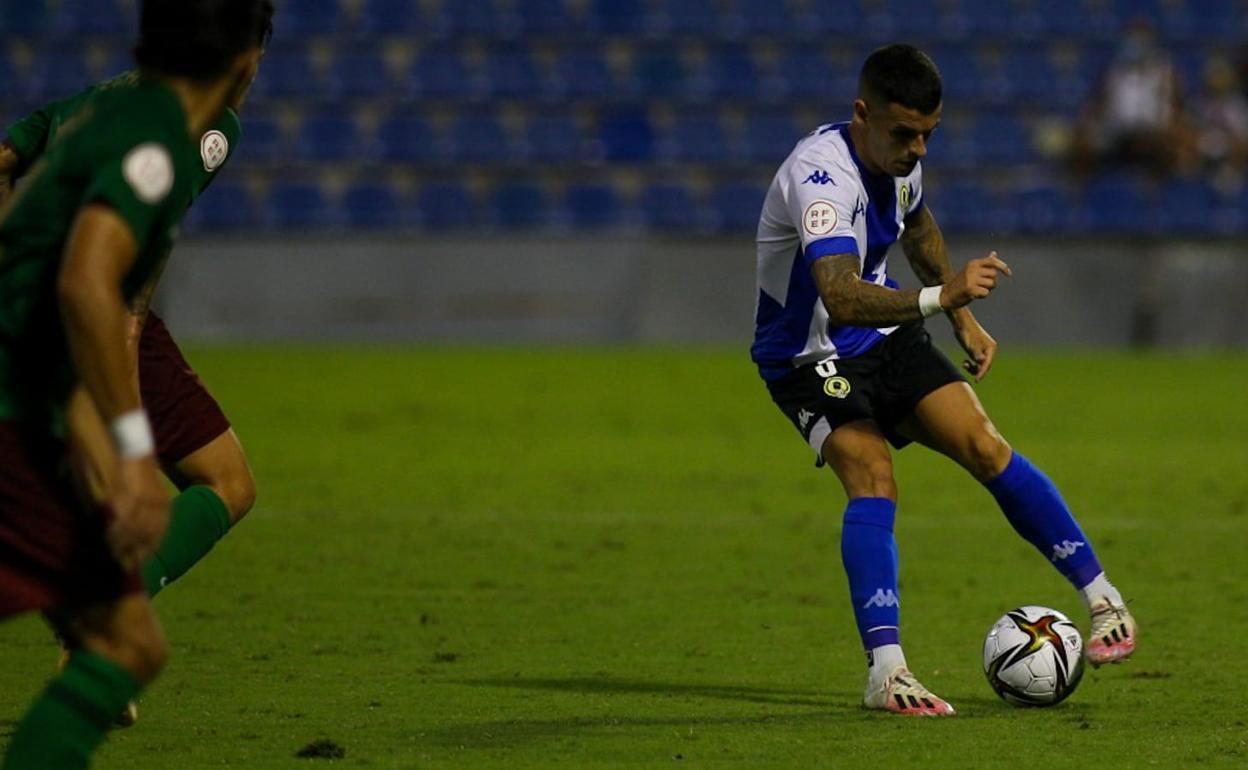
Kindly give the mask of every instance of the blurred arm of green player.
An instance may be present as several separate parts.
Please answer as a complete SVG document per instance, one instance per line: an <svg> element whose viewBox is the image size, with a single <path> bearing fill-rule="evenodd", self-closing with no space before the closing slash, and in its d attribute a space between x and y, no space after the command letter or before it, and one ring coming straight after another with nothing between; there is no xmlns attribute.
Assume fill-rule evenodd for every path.
<svg viewBox="0 0 1248 770"><path fill-rule="evenodd" d="M12 195L14 179L21 160L11 142L7 139L0 143L0 208L4 205Z"/></svg>
<svg viewBox="0 0 1248 770"><path fill-rule="evenodd" d="M57 289L69 350L81 383L104 423L112 425L118 417L141 411L141 400L133 380L126 342L127 307L118 288L138 255L135 237L124 219L112 207L91 203L81 209L72 228L58 280ZM168 525L170 499L153 452L134 457L94 458L92 462L105 462L117 469L115 474L105 474L105 480L112 479L103 490L115 516L109 535L112 548L123 563L137 565L154 553Z"/></svg>

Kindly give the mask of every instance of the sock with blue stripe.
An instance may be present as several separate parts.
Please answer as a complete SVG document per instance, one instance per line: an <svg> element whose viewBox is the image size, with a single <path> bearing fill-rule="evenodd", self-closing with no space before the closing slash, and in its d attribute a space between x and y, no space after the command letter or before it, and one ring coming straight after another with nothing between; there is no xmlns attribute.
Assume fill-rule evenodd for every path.
<svg viewBox="0 0 1248 770"><path fill-rule="evenodd" d="M1103 572L1091 545L1055 486L1044 474L1019 453L1015 452L1004 471L996 478L985 485L997 501L1009 522L1019 534L1041 552L1074 587L1081 590Z"/></svg>
<svg viewBox="0 0 1248 770"><path fill-rule="evenodd" d="M882 647L896 647L899 643L898 554L893 532L896 503L886 498L854 498L849 501L844 514L841 542L842 561L848 578L857 626L864 647L869 653Z"/></svg>

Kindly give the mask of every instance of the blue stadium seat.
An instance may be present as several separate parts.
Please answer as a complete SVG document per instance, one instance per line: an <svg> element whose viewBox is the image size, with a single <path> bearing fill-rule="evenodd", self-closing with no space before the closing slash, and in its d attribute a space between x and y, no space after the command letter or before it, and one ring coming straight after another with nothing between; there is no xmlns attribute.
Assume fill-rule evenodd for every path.
<svg viewBox="0 0 1248 770"><path fill-rule="evenodd" d="M983 230L987 229L985 220L992 205L992 198L982 185L971 182L950 182L943 184L930 196L925 193L925 200L943 229L955 232Z"/></svg>
<svg viewBox="0 0 1248 770"><path fill-rule="evenodd" d="M665 139L662 146L664 159L679 162L715 164L719 164L732 161L733 153L719 115L712 113L691 113L678 116L669 135Z"/></svg>
<svg viewBox="0 0 1248 770"><path fill-rule="evenodd" d="M355 29L361 37L370 38L385 35L413 35L431 36L430 21L423 16L418 0L365 0Z"/></svg>
<svg viewBox="0 0 1248 770"><path fill-rule="evenodd" d="M413 65L407 91L417 98L451 99L461 98L472 89L470 74L458 48L446 46L431 46L422 51Z"/></svg>
<svg viewBox="0 0 1248 770"><path fill-rule="evenodd" d="M320 187L316 184L305 182L277 182L271 189L269 199L269 215L271 224L280 229L293 229L324 228L336 224L332 209L328 204Z"/></svg>
<svg viewBox="0 0 1248 770"><path fill-rule="evenodd" d="M242 117L242 131L238 148L236 148L232 161L244 164L265 165L274 163L282 155L284 150L280 127L274 120L247 111Z"/></svg>
<svg viewBox="0 0 1248 770"><path fill-rule="evenodd" d="M493 0L454 0L442 4L441 8L448 25L447 34L453 38L476 37L498 37L509 36L516 31L503 23L506 17L502 12L502 6Z"/></svg>
<svg viewBox="0 0 1248 770"><path fill-rule="evenodd" d="M665 14L667 25L672 36L713 37L718 33L720 25L720 17L715 6L714 0L667 0Z"/></svg>
<svg viewBox="0 0 1248 770"><path fill-rule="evenodd" d="M27 84L28 96L37 101L44 102L66 98L81 91L93 82L83 51L76 47L60 47L46 48L34 61L31 67L29 80Z"/></svg>
<svg viewBox="0 0 1248 770"><path fill-rule="evenodd" d="M456 162L472 164L500 164L514 159L516 154L513 149L513 144L498 119L488 114L470 114L460 118L450 130L450 137L453 147L453 157Z"/></svg>
<svg viewBox="0 0 1248 770"><path fill-rule="evenodd" d="M633 65L631 84L640 96L650 99L679 99L693 94L693 85L678 52L667 46L652 48L645 48L637 51Z"/></svg>
<svg viewBox="0 0 1248 770"><path fill-rule="evenodd" d="M530 37L549 37L567 35L575 29L576 25L568 10L564 0L525 0L516 4L516 9L521 36Z"/></svg>
<svg viewBox="0 0 1248 770"><path fill-rule="evenodd" d="M564 165L574 163L581 158L582 139L580 131L571 117L557 114L544 114L534 117L528 124L526 134L527 160L540 164Z"/></svg>
<svg viewBox="0 0 1248 770"><path fill-rule="evenodd" d="M15 105L11 102L22 95L22 79L19 75L17 70L10 61L5 52L0 51L0 99L4 100L4 118L6 122L0 124L5 126L17 114L14 110Z"/></svg>
<svg viewBox="0 0 1248 770"><path fill-rule="evenodd" d="M49 26L49 21L46 0L0 0L0 29L8 34L23 37L30 37L47 33Z"/></svg>
<svg viewBox="0 0 1248 770"><path fill-rule="evenodd" d="M418 196L418 207L424 227L434 230L464 229L480 224L475 204L467 189L463 185L456 182L437 182L424 185Z"/></svg>
<svg viewBox="0 0 1248 770"><path fill-rule="evenodd" d="M973 122L971 130L971 141L975 151L975 161L983 163L1009 165L1030 162L1033 158L1033 150L1030 135L1025 125L1018 119L1008 113L991 111L983 111Z"/></svg>
<svg viewBox="0 0 1248 770"><path fill-rule="evenodd" d="M777 74L784 81L787 92L792 98L829 98L840 94L851 95L856 93L858 69L848 70L836 67L825 51L818 45L800 45L787 52L778 63Z"/></svg>
<svg viewBox="0 0 1248 770"><path fill-rule="evenodd" d="M610 112L600 120L598 137L604 159L610 162L627 163L647 162L653 158L655 150L655 138L653 129L644 109L618 109Z"/></svg>
<svg viewBox="0 0 1248 770"><path fill-rule="evenodd" d="M533 182L508 182L499 186L492 197L493 213L492 220L500 227L509 229L534 228L547 223L550 215L548 198L544 190Z"/></svg>
<svg viewBox="0 0 1248 770"><path fill-rule="evenodd" d="M226 180L217 179L194 202L187 214L186 223L188 228L201 231L227 231L251 228L261 224L261 219L248 188L244 185Z"/></svg>
<svg viewBox="0 0 1248 770"><path fill-rule="evenodd" d="M648 187L643 191L639 202L643 221L651 229L662 231L688 231L696 228L700 221L698 208L692 194L685 186L674 184L656 184Z"/></svg>
<svg viewBox="0 0 1248 770"><path fill-rule="evenodd" d="M710 201L718 230L726 232L741 232L752 231L757 228L766 190L764 187L750 183L728 183L715 187L711 192Z"/></svg>
<svg viewBox="0 0 1248 770"><path fill-rule="evenodd" d="M374 47L359 47L339 51L330 70L327 92L330 96L337 99L354 99L383 97L392 94L395 86L383 56Z"/></svg>
<svg viewBox="0 0 1248 770"><path fill-rule="evenodd" d="M299 97L322 92L323 87L308 55L302 48L279 46L274 45L265 55L260 74L256 79L252 89L252 96L259 99Z"/></svg>
<svg viewBox="0 0 1248 770"><path fill-rule="evenodd" d="M342 202L342 209L346 224L350 227L365 229L391 228L406 224L403 216L402 203L398 195L390 185L366 182L352 186L345 192Z"/></svg>
<svg viewBox="0 0 1248 770"><path fill-rule="evenodd" d="M1034 47L1012 52L1004 59L1004 75L1008 83L1010 99L1016 104L1029 104L1049 102L1055 98L1058 81L1057 74L1047 53L1043 48Z"/></svg>
<svg viewBox="0 0 1248 770"><path fill-rule="evenodd" d="M799 127L789 114L752 114L746 120L744 136L743 156L745 160L756 163L778 165L785 159L804 134L816 127L812 126Z"/></svg>
<svg viewBox="0 0 1248 770"><path fill-rule="evenodd" d="M595 184L579 184L569 186L564 197L564 206L574 227L583 228L602 228L618 226L622 220L621 204L614 188L609 185Z"/></svg>
<svg viewBox="0 0 1248 770"><path fill-rule="evenodd" d="M531 100L537 97L542 90L542 80L535 62L528 48L510 48L492 51L486 66L486 93L495 99L520 100Z"/></svg>
<svg viewBox="0 0 1248 770"><path fill-rule="evenodd" d="M563 91L568 98L577 100L601 98L603 94L609 93L615 89L612 76L602 52L595 48L589 47L581 48L577 47L563 52L556 60L555 69Z"/></svg>
<svg viewBox="0 0 1248 770"><path fill-rule="evenodd" d="M939 4L928 0L891 0L882 5L881 11L891 20L891 29L888 33L880 32L886 37L905 40L926 40L939 39L942 26L942 16ZM867 22L878 24L880 20L873 18Z"/></svg>
<svg viewBox="0 0 1248 770"><path fill-rule="evenodd" d="M788 36L797 28L797 21L783 2L760 2L756 0L736 0L732 14L738 20L730 26L739 26L740 32L746 39L755 39L759 37L783 38Z"/></svg>
<svg viewBox="0 0 1248 770"><path fill-rule="evenodd" d="M1162 227L1168 233L1196 234L1213 230L1217 225L1217 212L1220 202L1217 192L1208 182L1201 180L1173 180L1164 185L1158 213Z"/></svg>
<svg viewBox="0 0 1248 770"><path fill-rule="evenodd" d="M119 37L131 40L137 32L137 13L128 7L124 9L114 0L61 0L57 14L52 23L53 32L58 35L71 38L86 37Z"/></svg>
<svg viewBox="0 0 1248 770"><path fill-rule="evenodd" d="M396 115L383 120L378 127L378 149L382 160L394 163L421 164L429 164L446 158L442 142L428 122L422 117L415 115Z"/></svg>
<svg viewBox="0 0 1248 770"><path fill-rule="evenodd" d="M592 32L603 35L634 39L644 36L650 25L645 4L640 0L593 0L588 9L587 20L589 28Z"/></svg>
<svg viewBox="0 0 1248 770"><path fill-rule="evenodd" d="M732 99L743 100L756 99L759 95L759 75L754 61L747 48L737 46L716 50L711 56L708 63L708 76L711 96L718 99Z"/></svg>
<svg viewBox="0 0 1248 770"><path fill-rule="evenodd" d="M1154 228L1159 224L1152 215L1150 202L1144 191L1141 180L1132 175L1124 173L1109 173L1091 181L1084 192L1082 199L1084 214L1088 217L1087 226L1094 233L1105 232L1116 233L1140 231Z"/></svg>
<svg viewBox="0 0 1248 770"><path fill-rule="evenodd" d="M339 0L298 0L298 10L294 11L293 3L286 5L293 12L283 13L279 10L274 26L276 39L284 40L299 40L309 36L328 36L340 33L346 24Z"/></svg>
<svg viewBox="0 0 1248 770"><path fill-rule="evenodd" d="M296 146L298 159L308 162L345 162L360 155L362 144L356 122L348 117L321 114L306 119L303 123Z"/></svg>
<svg viewBox="0 0 1248 770"><path fill-rule="evenodd" d="M1018 216L1019 230L1030 233L1049 235L1064 231L1067 226L1067 213L1071 207L1061 189L1055 184L1037 184L1016 191L1007 205L1016 210Z"/></svg>

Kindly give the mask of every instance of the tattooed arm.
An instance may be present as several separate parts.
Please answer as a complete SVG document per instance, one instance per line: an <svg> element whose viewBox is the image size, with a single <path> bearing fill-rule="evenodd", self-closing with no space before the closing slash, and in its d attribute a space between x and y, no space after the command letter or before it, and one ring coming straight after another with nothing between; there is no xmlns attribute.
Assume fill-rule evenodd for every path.
<svg viewBox="0 0 1248 770"><path fill-rule="evenodd" d="M895 290L862 281L858 255L846 253L821 257L811 267L817 288L833 324L839 326L858 326L869 327L890 326L922 318L918 302L918 290Z"/></svg>

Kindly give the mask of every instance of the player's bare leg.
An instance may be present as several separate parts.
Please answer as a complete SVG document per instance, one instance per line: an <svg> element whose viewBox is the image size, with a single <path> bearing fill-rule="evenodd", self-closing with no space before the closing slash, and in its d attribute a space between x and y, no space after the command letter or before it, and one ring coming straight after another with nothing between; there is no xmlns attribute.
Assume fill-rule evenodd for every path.
<svg viewBox="0 0 1248 770"><path fill-rule="evenodd" d="M1085 656L1093 666L1121 661L1135 652L1136 624L1120 593L1106 577L1089 543L1053 484L1021 455L1016 454L994 426L968 383L953 383L931 393L918 404L912 416L899 426L903 434L950 457L990 489L1015 530L1045 555L1082 594L1091 616L1091 627L1085 646Z"/></svg>
<svg viewBox="0 0 1248 770"><path fill-rule="evenodd" d="M868 678L863 701L864 707L908 715L954 715L954 708L919 684L909 670L899 641L899 603L897 583L897 553L893 530L897 491L887 441L874 421L864 420L843 425L829 434L822 447L823 458L840 479L848 498L842 533L842 556L849 582L855 617L868 659Z"/></svg>
<svg viewBox="0 0 1248 770"><path fill-rule="evenodd" d="M10 743L3 764L4 770L30 770L37 768L86 767L90 755L104 738L111 714L115 714L147 684L154 680L166 661L167 645L146 595L132 593L117 600L81 611L59 621L65 635L75 640L74 650L62 671L28 710Z"/></svg>
<svg viewBox="0 0 1248 770"><path fill-rule="evenodd" d="M241 443L233 429L229 429L204 446L178 461L166 471L182 489L196 484L210 487L224 503L229 513L231 527L236 524L253 508L256 498L256 487L255 480Z"/></svg>

